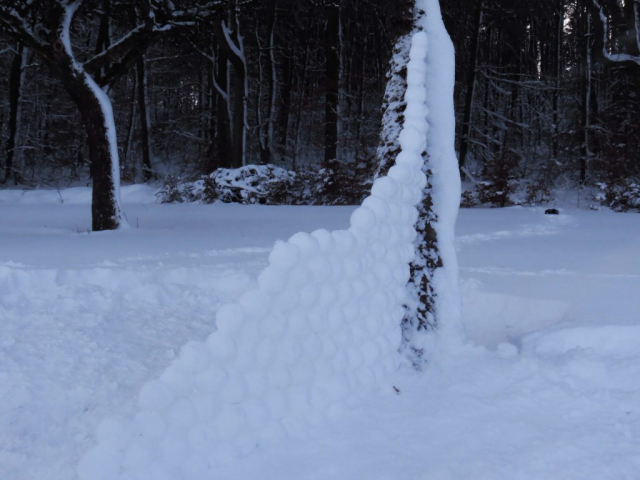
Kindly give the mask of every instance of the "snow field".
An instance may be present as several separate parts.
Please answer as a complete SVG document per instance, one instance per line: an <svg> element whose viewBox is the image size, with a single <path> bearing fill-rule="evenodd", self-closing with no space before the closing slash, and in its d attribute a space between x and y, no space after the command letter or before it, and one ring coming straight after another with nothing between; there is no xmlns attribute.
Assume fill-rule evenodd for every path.
<svg viewBox="0 0 640 480"><path fill-rule="evenodd" d="M640 404L640 363L635 333L640 309L640 215L567 209L558 219L544 215L544 208L463 209L458 228L466 340L483 348L464 348L435 355L419 377L394 374L386 385L333 422L317 421L300 436L270 440L240 462L219 463L211 473L217 479L303 480L368 478L372 480L443 479L537 480L541 478L637 480L640 421L636 405ZM153 204L153 192L124 186L125 211L131 220L139 217L140 228L114 234L76 233L89 225L90 189L62 190L63 205L56 191L0 191L1 290L0 294L0 478L14 480L67 480L75 478L78 460L94 444L99 422L115 415L130 423L139 411L136 400L146 380L159 377L189 340L206 338L215 328L210 313L257 285L256 276L266 267L273 242L299 231L347 226L353 208ZM267 386L263 376L256 369L248 373L256 393ZM324 347L316 336L307 338L302 347L310 351ZM300 294L301 302L315 302L320 294L310 289ZM559 347L544 347L556 336L567 337ZM154 415L137 421L153 426ZM358 291L366 286L363 280L350 289ZM272 329L274 342L283 323ZM354 267L345 259L342 269Z"/></svg>
<svg viewBox="0 0 640 480"><path fill-rule="evenodd" d="M203 479L211 467L248 454L263 442L286 435L303 436L310 429L339 414L385 382L396 369L405 286L409 275L408 263L412 258L418 204L426 181L422 169L426 137L424 64L427 48L427 35L422 31L413 37L409 70L410 77L406 100L414 108L407 114L400 140L403 151L387 177L377 179L365 203L353 212L349 230L317 230L311 234L297 233L286 242L277 242L269 257L269 265L258 277L258 287L241 295L236 302L222 306L216 316L217 330L204 342L189 342L159 378L144 385L138 399L139 410L132 419L110 418L98 427L97 444L81 461L78 470L81 480L116 479Z"/></svg>

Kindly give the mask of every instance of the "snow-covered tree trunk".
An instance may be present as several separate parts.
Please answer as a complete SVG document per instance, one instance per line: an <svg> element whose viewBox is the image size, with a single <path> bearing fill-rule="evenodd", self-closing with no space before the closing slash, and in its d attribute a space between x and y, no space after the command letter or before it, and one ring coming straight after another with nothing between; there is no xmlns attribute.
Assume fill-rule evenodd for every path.
<svg viewBox="0 0 640 480"><path fill-rule="evenodd" d="M441 326L441 330L454 333L447 338L458 338L460 307L457 264L454 244L454 229L460 197L460 180L454 148L455 119L453 110L454 62L453 46L442 22L438 0L416 0L401 3L402 13L397 33L397 38L389 70L384 102L384 110L380 145L378 149L378 163L377 176L386 175L401 150L400 131L406 108L407 66L410 58L411 38L417 31L426 30L429 40L427 82L427 104L431 112L427 117L430 128L424 156L424 172L428 180L423 192L423 198L418 208L417 235L415 242L415 258L410 266L409 295L402 324L403 336L402 350L417 369L422 364L427 338L425 333Z"/></svg>
<svg viewBox="0 0 640 480"><path fill-rule="evenodd" d="M69 29L80 2L69 3L61 17L61 22L57 30L57 38L53 46L53 67L58 73L65 88L73 100L81 115L87 132L93 184L92 195L92 230L97 231L117 229L125 224L120 207L119 189L120 183L119 161L115 123L110 98L75 59L72 49Z"/></svg>

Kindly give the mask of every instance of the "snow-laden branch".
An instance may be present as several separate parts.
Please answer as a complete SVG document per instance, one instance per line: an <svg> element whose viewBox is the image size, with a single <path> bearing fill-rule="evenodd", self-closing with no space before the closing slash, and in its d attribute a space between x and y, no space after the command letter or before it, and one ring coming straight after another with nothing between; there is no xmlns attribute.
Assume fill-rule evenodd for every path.
<svg viewBox="0 0 640 480"><path fill-rule="evenodd" d="M109 64L113 61L113 57L119 54L119 52L127 51L131 45L138 41L140 36L148 34L147 25L143 24L140 24L133 29L119 40L115 42L107 49L99 53L84 63L84 68L91 70L97 69Z"/></svg>
<svg viewBox="0 0 640 480"><path fill-rule="evenodd" d="M0 28L3 27L10 36L26 45L33 50L41 51L45 50L47 46L47 42L40 37L28 23L23 15L14 8L0 2Z"/></svg>
<svg viewBox="0 0 640 480"><path fill-rule="evenodd" d="M625 53L612 53L608 51L607 45L609 37L609 26L608 19L601 5L598 0L592 0L594 6L598 9L601 22L603 26L603 43L602 52L604 56L608 61L617 63L630 62L634 63L640 66L640 55L633 55ZM636 34L635 36L638 49L640 52L640 11L639 2L635 0L634 3L635 28Z"/></svg>

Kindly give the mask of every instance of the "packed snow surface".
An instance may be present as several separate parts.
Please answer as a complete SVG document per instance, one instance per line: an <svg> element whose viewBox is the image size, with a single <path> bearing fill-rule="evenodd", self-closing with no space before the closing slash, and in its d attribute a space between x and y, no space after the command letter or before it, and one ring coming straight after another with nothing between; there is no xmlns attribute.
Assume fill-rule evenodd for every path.
<svg viewBox="0 0 640 480"><path fill-rule="evenodd" d="M462 210L456 240L461 270L466 346L454 351L437 351L421 376L401 372L391 379L390 388L371 395L355 411L347 408L337 421L323 422L297 435L266 441L248 457L218 464L210 479L370 479L377 480L560 479L637 480L640 475L640 268L640 215L564 209L558 217L545 216L542 209L511 208L500 210ZM90 234L90 190L81 188L60 191L0 191L0 404L0 478L8 480L67 480L75 478L78 461L95 443L120 427L100 422L111 417L135 415L141 386L162 374L189 341L200 341L215 330L215 312L221 304L234 300L257 285L256 276L266 265L272 244L299 231L347 228L353 207L276 207L225 205L157 205L148 187L123 187L122 195L131 230Z"/></svg>

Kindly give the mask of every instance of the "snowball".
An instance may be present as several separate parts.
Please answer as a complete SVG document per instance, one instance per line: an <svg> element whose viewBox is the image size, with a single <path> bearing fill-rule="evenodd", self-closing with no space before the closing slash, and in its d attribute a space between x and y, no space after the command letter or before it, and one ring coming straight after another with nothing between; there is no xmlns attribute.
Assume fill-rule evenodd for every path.
<svg viewBox="0 0 640 480"><path fill-rule="evenodd" d="M375 362L379 357L381 352L380 347L378 343L371 341L369 341L361 346L361 351L364 358L364 362L369 365Z"/></svg>
<svg viewBox="0 0 640 480"><path fill-rule="evenodd" d="M258 284L260 289L270 294L277 294L283 291L286 286L288 278L287 271L274 266L270 266L263 270L258 277Z"/></svg>
<svg viewBox="0 0 640 480"><path fill-rule="evenodd" d="M321 253L328 254L333 253L336 249L337 245L335 240L330 232L324 229L320 229L313 232L312 234L318 241Z"/></svg>
<svg viewBox="0 0 640 480"><path fill-rule="evenodd" d="M336 303L340 305L344 305L347 301L353 297L354 293L353 287L349 281L344 279L337 285L338 297Z"/></svg>
<svg viewBox="0 0 640 480"><path fill-rule="evenodd" d="M318 241L315 237L311 235L306 233L301 232L294 235L289 239L289 243L299 247L301 254L305 256L309 256L318 253L320 247Z"/></svg>
<svg viewBox="0 0 640 480"><path fill-rule="evenodd" d="M97 437L98 443L108 445L120 449L126 446L132 435L130 426L120 417L115 416L104 420L99 425L97 431Z"/></svg>
<svg viewBox="0 0 640 480"><path fill-rule="evenodd" d="M277 339L284 335L287 330L289 322L285 315L281 314L271 314L263 320L260 324L259 330L261 338L266 338Z"/></svg>
<svg viewBox="0 0 640 480"><path fill-rule="evenodd" d="M246 418L248 426L254 431L263 429L268 425L270 418L270 413L263 400L251 399L243 403L241 407Z"/></svg>
<svg viewBox="0 0 640 480"><path fill-rule="evenodd" d="M184 475L185 479L194 480L203 479L210 475L209 468L209 464L207 458L201 454L190 453L187 457L183 465L181 470Z"/></svg>
<svg viewBox="0 0 640 480"><path fill-rule="evenodd" d="M307 285L300 288L300 305L302 309L308 310L314 305L318 298L319 294L317 287L312 285Z"/></svg>
<svg viewBox="0 0 640 480"><path fill-rule="evenodd" d="M385 221L389 217L390 213L389 203L384 199L377 196L368 196L364 201L362 205L372 210L379 221Z"/></svg>
<svg viewBox="0 0 640 480"><path fill-rule="evenodd" d="M345 274L347 278L355 278L359 276L362 270L362 266L360 258L354 256L350 258L345 259L343 266L344 266Z"/></svg>
<svg viewBox="0 0 640 480"><path fill-rule="evenodd" d="M278 347L277 352L278 361L282 364L291 366L295 364L301 357L303 353L301 345L298 340L290 339L286 339L280 342Z"/></svg>
<svg viewBox="0 0 640 480"><path fill-rule="evenodd" d="M337 330L344 326L346 320L341 308L333 308L327 313L327 318L328 328L332 330Z"/></svg>
<svg viewBox="0 0 640 480"><path fill-rule="evenodd" d="M317 256L309 260L308 264L310 269L311 269L313 281L316 283L324 282L331 276L332 272L331 265L329 261L323 256Z"/></svg>
<svg viewBox="0 0 640 480"><path fill-rule="evenodd" d="M238 371L231 371L229 377L229 379L224 388L220 394L220 398L226 403L235 404L239 403L245 399L248 392L248 388L244 378Z"/></svg>
<svg viewBox="0 0 640 480"><path fill-rule="evenodd" d="M293 385L310 385L314 381L315 375L315 367L313 363L309 358L303 358L291 368L291 377ZM307 352L305 352L306 357Z"/></svg>
<svg viewBox="0 0 640 480"><path fill-rule="evenodd" d="M338 257L334 256L329 257L330 265L331 263L332 274L329 280L332 284L339 282L344 278L344 274L343 259Z"/></svg>
<svg viewBox="0 0 640 480"><path fill-rule="evenodd" d="M425 82L425 77L421 73L412 69L408 72L407 79L407 83L410 87L411 86L423 87Z"/></svg>
<svg viewBox="0 0 640 480"><path fill-rule="evenodd" d="M210 366L204 371L196 375L196 382L199 388L205 392L216 393L225 385L228 379L228 374L224 367L216 364Z"/></svg>
<svg viewBox="0 0 640 480"><path fill-rule="evenodd" d="M405 95L405 100L409 103L417 102L421 103L427 100L426 91L422 85L409 85L406 90ZM424 139L424 133L423 136Z"/></svg>
<svg viewBox="0 0 640 480"><path fill-rule="evenodd" d="M132 469L138 467L144 468L154 462L153 442L148 438L135 438L123 453L122 462L122 467L126 469Z"/></svg>
<svg viewBox="0 0 640 480"><path fill-rule="evenodd" d="M306 264L300 264L291 270L289 277L289 283L295 288L302 285L309 283L312 277L312 273L310 269Z"/></svg>
<svg viewBox="0 0 640 480"><path fill-rule="evenodd" d="M270 295L263 291L257 290L253 290L244 293L239 297L238 302L246 313L246 318L259 318L265 315L269 310L271 306L271 299Z"/></svg>
<svg viewBox="0 0 640 480"><path fill-rule="evenodd" d="M170 427L184 428L194 424L196 417L196 411L191 401L187 399L181 398L174 402L174 404L167 410L166 415L167 422Z"/></svg>
<svg viewBox="0 0 640 480"><path fill-rule="evenodd" d="M398 165L407 166L411 168L421 168L424 162L422 156L422 151L407 151L409 150L400 152L396 158L396 164Z"/></svg>
<svg viewBox="0 0 640 480"><path fill-rule="evenodd" d="M402 150L407 152L420 154L424 151L426 146L425 141L424 135L414 127L408 126L403 129L399 136L399 140Z"/></svg>
<svg viewBox="0 0 640 480"><path fill-rule="evenodd" d="M375 180L372 189L372 195L380 198L385 200L392 201L395 197L399 190L398 185L396 181L389 177L382 177Z"/></svg>
<svg viewBox="0 0 640 480"><path fill-rule="evenodd" d="M241 306L236 303L228 303L219 308L216 314L216 326L219 331L231 335L237 332L243 325L245 317L244 311Z"/></svg>
<svg viewBox="0 0 640 480"><path fill-rule="evenodd" d="M380 260L385 256L387 252L387 249L382 242L375 242L371 247L371 251L372 255L376 260ZM375 262L379 264L383 262Z"/></svg>
<svg viewBox="0 0 640 480"><path fill-rule="evenodd" d="M329 341L325 341L324 344L323 359L318 360L314 363L316 371L316 377L318 378L320 385L328 381L332 378L335 373L335 371L329 360L324 359L326 358L330 358L336 353L336 349L335 344Z"/></svg>
<svg viewBox="0 0 640 480"><path fill-rule="evenodd" d="M221 332L215 332L209 336L206 343L214 359L221 364L228 363L236 357L237 351L236 342L228 335L224 334Z"/></svg>
<svg viewBox="0 0 640 480"><path fill-rule="evenodd" d="M428 34L424 31L420 31L415 33L412 37L412 43L411 52L414 52L414 55L409 57L412 59L419 60L424 60L428 46Z"/></svg>
<svg viewBox="0 0 640 480"><path fill-rule="evenodd" d="M161 412L168 408L173 401L174 396L168 385L154 379L153 381L147 382L142 388L139 395L138 402L139 407L144 410L148 410L154 412Z"/></svg>
<svg viewBox="0 0 640 480"><path fill-rule="evenodd" d="M352 348L347 351L348 361L352 369L353 368L358 368L364 364L364 357L360 350L356 348ZM397 329L400 331L400 328Z"/></svg>
<svg viewBox="0 0 640 480"><path fill-rule="evenodd" d="M117 477L120 469L122 455L116 448L110 445L99 445L87 453L80 461L78 467L78 472L80 480L111 480Z"/></svg>
<svg viewBox="0 0 640 480"><path fill-rule="evenodd" d="M212 360L208 350L205 345L201 342L190 341L181 348L179 356L181 367L190 372L198 372L202 371L208 367Z"/></svg>
<svg viewBox="0 0 640 480"><path fill-rule="evenodd" d="M143 410L135 415L133 422L133 427L134 431L138 437L142 436L151 439L156 438L162 435L166 428L166 423L163 416L157 413Z"/></svg>
<svg viewBox="0 0 640 480"><path fill-rule="evenodd" d="M307 358L313 360L318 357L321 353L323 348L321 338L315 333L310 333L303 341L303 346L306 359Z"/></svg>
<svg viewBox="0 0 640 480"><path fill-rule="evenodd" d="M265 399L267 407L271 413L272 418L276 418L280 419L284 416L287 410L287 402L285 397L281 391L277 390L270 390Z"/></svg>
<svg viewBox="0 0 640 480"><path fill-rule="evenodd" d="M320 287L320 304L325 305L333 305L338 297L338 291L334 286L329 284L325 284Z"/></svg>
<svg viewBox="0 0 640 480"><path fill-rule="evenodd" d="M348 254L353 250L357 243L355 238L352 233L346 230L340 230L336 231L332 231L332 235L336 243L338 253L343 254Z"/></svg>
<svg viewBox="0 0 640 480"><path fill-rule="evenodd" d="M221 438L228 439L232 439L242 431L246 423L246 419L243 411L238 406L232 405L225 405L216 420L216 426Z"/></svg>
<svg viewBox="0 0 640 480"><path fill-rule="evenodd" d="M310 323L307 319L309 318L304 309L299 309L289 314L288 333L291 337L298 337L302 336L306 334L310 327Z"/></svg>
<svg viewBox="0 0 640 480"><path fill-rule="evenodd" d="M393 179L400 184L404 184L409 182L413 176L413 169L409 166L405 164L395 164L389 171L388 176Z"/></svg>
<svg viewBox="0 0 640 480"><path fill-rule="evenodd" d="M290 310L296 307L300 301L300 295L297 289L288 289L274 297L273 304L277 308L278 312L285 312ZM261 315L264 316L265 312Z"/></svg>
<svg viewBox="0 0 640 480"><path fill-rule="evenodd" d="M158 447L158 452L163 463L173 467L180 467L186 459L189 452L189 447L185 438L177 431L173 431L169 430L165 436L161 440Z"/></svg>
<svg viewBox="0 0 640 480"><path fill-rule="evenodd" d="M247 371L245 378L247 386L247 391L249 395L255 398L262 398L267 390L267 380L263 371L257 370L253 370L248 372Z"/></svg>
<svg viewBox="0 0 640 480"><path fill-rule="evenodd" d="M274 358L276 353L275 343L269 338L264 338L259 344L256 348L256 362L259 367L265 368L270 365Z"/></svg>
<svg viewBox="0 0 640 480"><path fill-rule="evenodd" d="M352 226L366 232L372 229L376 223L376 219L375 215L373 211L366 207L359 207L352 214L350 222Z"/></svg>
<svg viewBox="0 0 640 480"><path fill-rule="evenodd" d="M269 256L269 261L271 265L278 267L284 270L290 270L297 264L300 256L300 249L294 244L289 242L277 241L274 246L274 247Z"/></svg>
<svg viewBox="0 0 640 480"><path fill-rule="evenodd" d="M281 362L278 362L273 365L271 369L267 371L267 375L268 379L270 385L278 389L285 389L290 386L291 382L291 375L289 371L289 367L285 364Z"/></svg>

